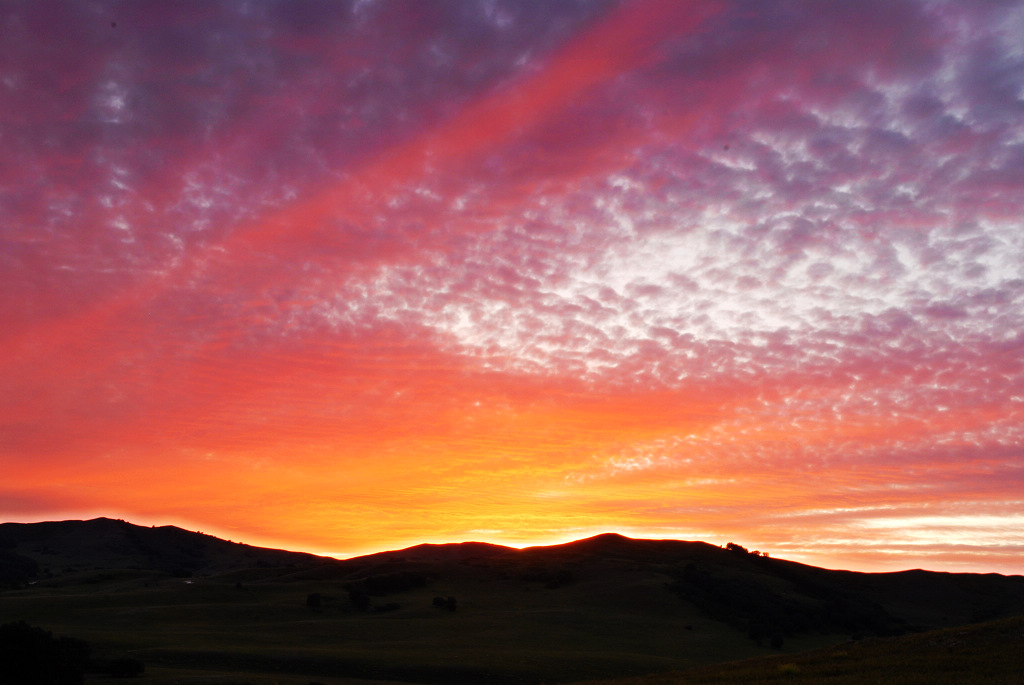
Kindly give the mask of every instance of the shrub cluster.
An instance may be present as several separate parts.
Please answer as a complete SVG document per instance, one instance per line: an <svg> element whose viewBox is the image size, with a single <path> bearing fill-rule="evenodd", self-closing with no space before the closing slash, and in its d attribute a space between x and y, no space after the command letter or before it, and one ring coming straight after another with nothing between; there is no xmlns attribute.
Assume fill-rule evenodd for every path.
<svg viewBox="0 0 1024 685"><path fill-rule="evenodd" d="M388 603L374 607L370 597L381 597L414 589L424 587L429 579L428 574L405 571L371 576L346 585L350 602L360 611L392 611L401 607L394 603Z"/></svg>
<svg viewBox="0 0 1024 685"><path fill-rule="evenodd" d="M452 596L447 597L435 596L432 603L434 607L454 612L457 608L457 602L456 598Z"/></svg>
<svg viewBox="0 0 1024 685"><path fill-rule="evenodd" d="M110 659L94 661L90 666L89 670L96 673L102 673L114 678L127 678L138 677L144 674L145 670L144 664L141 660L131 657L120 657Z"/></svg>
<svg viewBox="0 0 1024 685"><path fill-rule="evenodd" d="M576 579L571 569L566 568L539 566L529 568L520 575L521 579L528 582L539 582L544 583L546 588L551 589L556 589L571 583Z"/></svg>
<svg viewBox="0 0 1024 685"><path fill-rule="evenodd" d="M0 685L80 685L84 679L84 674L89 664L89 645L83 641L67 637L54 637L49 631L29 625L23 621L0 625Z"/></svg>
<svg viewBox="0 0 1024 685"><path fill-rule="evenodd" d="M90 659L90 646L81 640L64 636L57 637L43 628L32 626L23 621L0 625L0 685L82 685L86 672L105 675L114 678L140 677L145 671L144 662L132 657L118 657L103 659Z"/></svg>

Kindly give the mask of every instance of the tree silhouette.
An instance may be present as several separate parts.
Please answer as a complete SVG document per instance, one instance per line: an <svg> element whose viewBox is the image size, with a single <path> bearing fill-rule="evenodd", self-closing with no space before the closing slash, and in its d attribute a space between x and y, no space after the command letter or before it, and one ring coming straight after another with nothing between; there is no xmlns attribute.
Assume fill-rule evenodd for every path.
<svg viewBox="0 0 1024 685"><path fill-rule="evenodd" d="M29 625L22 621L0 625L0 683L7 685L80 685L84 680L84 672L89 661L89 645L83 641L67 637L54 637L49 631Z"/></svg>
<svg viewBox="0 0 1024 685"><path fill-rule="evenodd" d="M371 603L370 595L363 589L357 586L349 589L349 598L352 604L360 611L368 611L370 607Z"/></svg>

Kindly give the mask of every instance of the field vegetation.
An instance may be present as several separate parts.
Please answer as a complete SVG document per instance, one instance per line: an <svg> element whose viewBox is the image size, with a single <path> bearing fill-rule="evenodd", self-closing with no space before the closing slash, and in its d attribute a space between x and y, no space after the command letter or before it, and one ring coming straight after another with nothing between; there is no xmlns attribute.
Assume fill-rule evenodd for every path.
<svg viewBox="0 0 1024 685"><path fill-rule="evenodd" d="M899 637L866 639L794 655L777 655L636 678L599 681L601 685L706 685L728 683L735 685L775 685L785 683L826 683L830 685L971 685L1017 685L1024 681L1024 617L1011 618Z"/></svg>

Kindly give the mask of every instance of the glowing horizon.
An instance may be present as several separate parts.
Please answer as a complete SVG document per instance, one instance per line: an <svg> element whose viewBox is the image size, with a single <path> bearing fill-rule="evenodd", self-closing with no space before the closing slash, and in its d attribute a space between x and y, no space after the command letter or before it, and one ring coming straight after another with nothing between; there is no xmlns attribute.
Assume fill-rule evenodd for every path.
<svg viewBox="0 0 1024 685"><path fill-rule="evenodd" d="M1024 572L1024 68L1024 5L927 2L796 3L627 1L422 3L388 0L324 3L92 4L70 1L8 10L0 68L0 520L111 517L147 525L171 524L253 544L351 556L427 542L483 541L512 546L565 542L601 532L736 544L832 569Z"/></svg>

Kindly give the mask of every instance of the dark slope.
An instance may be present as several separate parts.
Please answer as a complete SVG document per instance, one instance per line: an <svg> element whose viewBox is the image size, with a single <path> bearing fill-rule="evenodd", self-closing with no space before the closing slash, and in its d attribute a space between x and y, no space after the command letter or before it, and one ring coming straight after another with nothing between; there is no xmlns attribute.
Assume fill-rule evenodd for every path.
<svg viewBox="0 0 1024 685"><path fill-rule="evenodd" d="M893 635L1024 614L1024 577L993 574L953 574L918 570L895 573L865 573L824 569L748 552L740 546L719 547L701 542L628 538L617 534L604 534L561 545L516 549L478 543L454 545L429 545L348 560L337 570L358 577L404 570L442 577L491 581L514 580L532 583L549 590L585 583L591 598L619 608L676 601L696 607L706 617L726 623L764 645L801 635ZM653 588L663 589L664 596L656 597Z"/></svg>
<svg viewBox="0 0 1024 685"><path fill-rule="evenodd" d="M156 571L181 575L206 575L244 568L290 568L314 565L334 561L312 555L250 546L171 526L143 527L120 520L99 518L91 520L30 523L0 523L0 585L21 584L28 581L102 570L121 570Z"/></svg>
<svg viewBox="0 0 1024 685"><path fill-rule="evenodd" d="M626 610L677 603L694 607L708 618L724 622L760 641L812 634L886 635L1024 614L1024 577L993 574L950 574L917 570L898 573L862 573L828 570L756 554L734 545L726 549L700 542L642 539L605 534L561 545L517 549L484 543L428 544L341 561L308 554L255 547L169 526L149 528L103 517L88 521L0 524L0 587L106 570L132 570L183 575L235 577L245 580L356 582L370 588L402 587L413 579L457 588L464 583L511 583L510 588L529 587L551 590L572 586L585 586L585 601Z"/></svg>
<svg viewBox="0 0 1024 685"><path fill-rule="evenodd" d="M847 586L858 591L889 608L895 614L904 617L912 623L931 627L959 625L1024 614L1024 577L995 574L951 573L912 570L892 573L866 574L853 574L843 579Z"/></svg>

